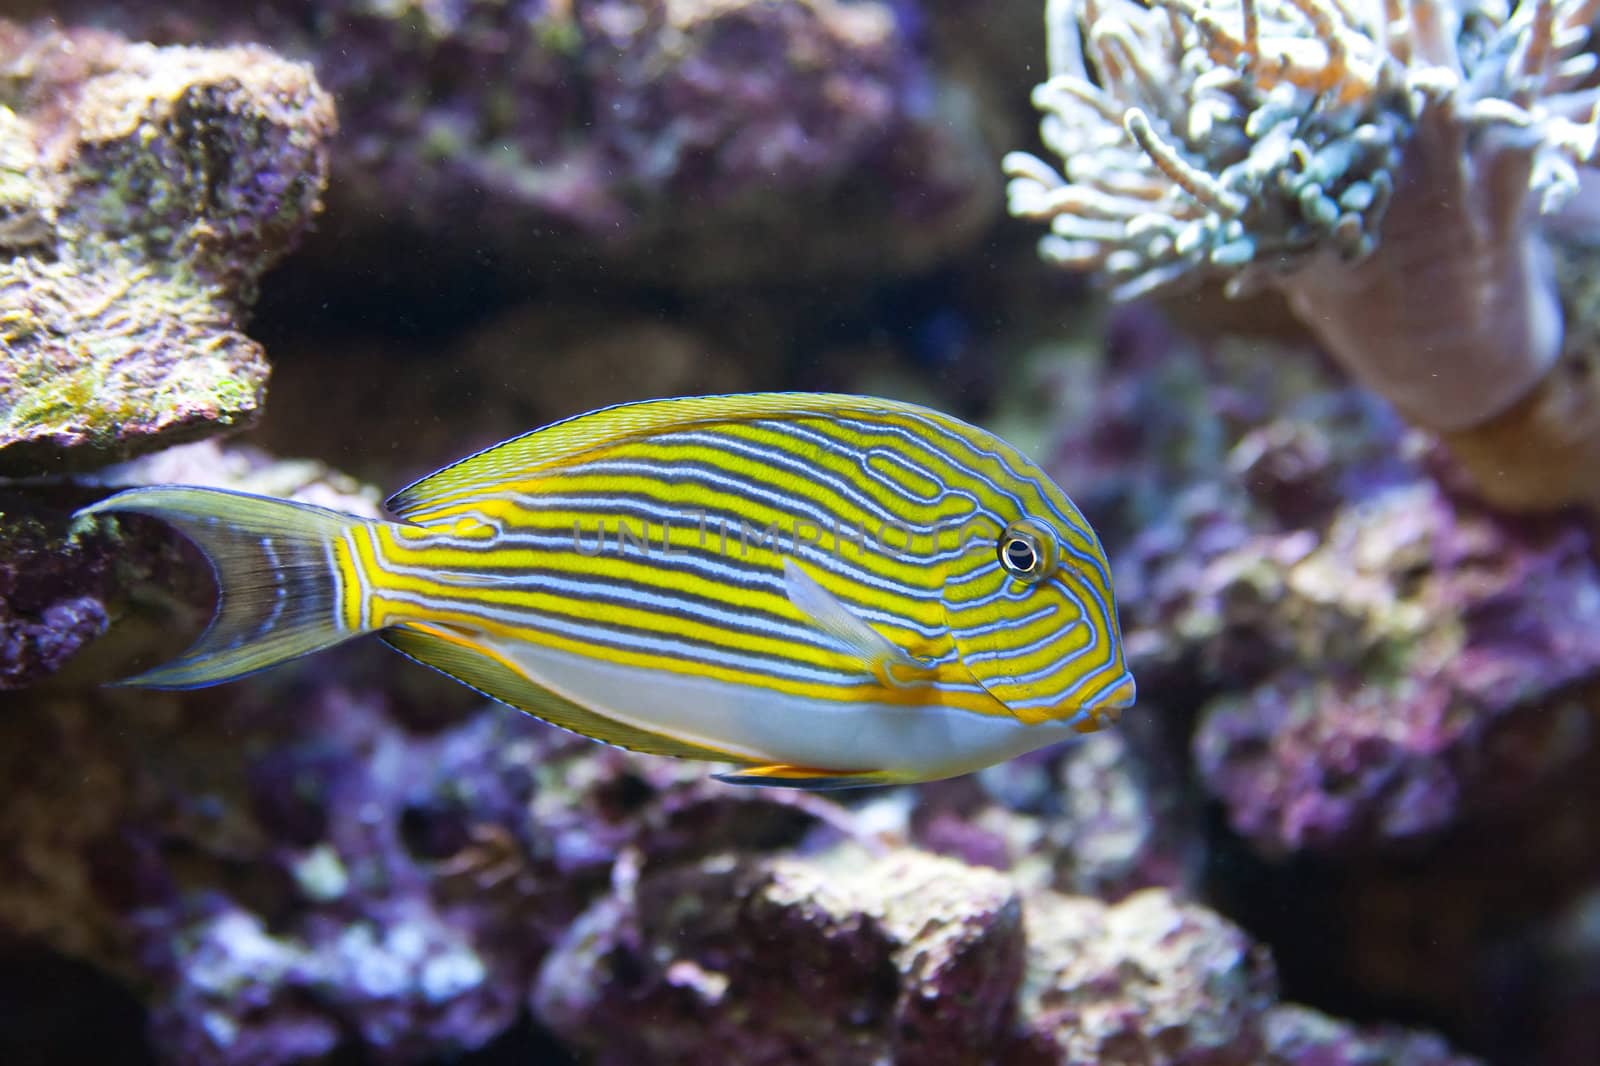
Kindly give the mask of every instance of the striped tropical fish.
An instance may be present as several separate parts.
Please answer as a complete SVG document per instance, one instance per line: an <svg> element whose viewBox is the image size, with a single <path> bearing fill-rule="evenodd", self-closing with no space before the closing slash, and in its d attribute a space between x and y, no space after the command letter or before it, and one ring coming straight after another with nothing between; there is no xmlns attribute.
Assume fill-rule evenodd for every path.
<svg viewBox="0 0 1600 1066"><path fill-rule="evenodd" d="M1111 582L1101 545L1081 514L1038 465L986 431L921 406L860 396L774 393L660 400L607 408L542 428L469 457L415 483L387 501L393 521L370 520L298 503L185 486L125 490L80 513L139 512L172 522L210 556L221 592L213 623L185 656L124 683L170 689L214 685L366 633L494 698L572 731L638 751L736 763L721 781L819 788L928 780L964 773L1113 721L1135 696L1124 662Z"/></svg>

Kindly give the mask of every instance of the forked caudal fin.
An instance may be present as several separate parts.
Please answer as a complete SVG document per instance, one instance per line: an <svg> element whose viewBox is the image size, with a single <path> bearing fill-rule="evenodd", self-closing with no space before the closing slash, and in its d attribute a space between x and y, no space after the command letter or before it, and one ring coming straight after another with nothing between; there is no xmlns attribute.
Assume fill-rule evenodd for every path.
<svg viewBox="0 0 1600 1066"><path fill-rule="evenodd" d="M212 622L192 647L177 659L118 684L169 689L196 688L231 680L344 641L359 634L342 623L340 607L340 579L332 547L346 529L367 519L305 504L216 489L165 486L126 490L79 511L78 516L112 512L147 514L172 524L205 553L217 578L218 602Z"/></svg>

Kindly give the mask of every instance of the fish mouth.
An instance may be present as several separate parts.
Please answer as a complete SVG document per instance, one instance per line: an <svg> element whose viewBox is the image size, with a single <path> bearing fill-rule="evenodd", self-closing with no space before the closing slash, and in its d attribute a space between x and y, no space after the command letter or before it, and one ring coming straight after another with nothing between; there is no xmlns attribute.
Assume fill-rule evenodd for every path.
<svg viewBox="0 0 1600 1066"><path fill-rule="evenodd" d="M1134 705L1137 695L1137 685L1131 673L1125 671L1120 679L1087 705L1087 709L1103 712L1118 712Z"/></svg>
<svg viewBox="0 0 1600 1066"><path fill-rule="evenodd" d="M1119 719L1122 711L1136 703L1136 684L1131 674L1125 671L1121 678L1092 701L1078 708L1074 727L1080 732L1095 732L1115 724Z"/></svg>

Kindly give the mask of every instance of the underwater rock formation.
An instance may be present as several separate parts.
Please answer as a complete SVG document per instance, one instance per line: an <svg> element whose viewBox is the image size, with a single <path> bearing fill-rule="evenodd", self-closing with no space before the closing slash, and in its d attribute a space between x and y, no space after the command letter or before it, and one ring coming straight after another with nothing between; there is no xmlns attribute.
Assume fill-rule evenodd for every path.
<svg viewBox="0 0 1600 1066"><path fill-rule="evenodd" d="M998 181L964 90L939 84L919 47L915 5L879 0L613 0L578 4L549 0L520 4L380 4L343 0L318 4L316 19L303 18L298 0L252 6L248 15L209 3L126 5L85 0L67 10L154 39L249 39L310 61L338 100L345 133L336 151L333 210L385 229L404 219L437 244L475 256L491 250L518 270L549 271L552 254L575 266L671 284L922 267L968 244L993 216Z"/></svg>
<svg viewBox="0 0 1600 1066"><path fill-rule="evenodd" d="M597 1064L700 1062L709 1043L734 1063L917 1061L933 1064L981 1061L1006 1032L1023 963L1022 906L1016 892L1002 875L908 852L863 864L858 860L741 859L727 854L626 880L578 919L545 962L534 995L535 1012L561 1036L594 1052Z"/></svg>
<svg viewBox="0 0 1600 1066"><path fill-rule="evenodd" d="M1278 1004L1271 960L1236 927L1203 908L1148 889L1115 904L1020 888L1010 875L892 846L827 799L716 786L696 766L606 749L504 711L463 704L445 725L414 726L459 691L419 670L399 679L384 651L335 651L329 671L292 670L246 684L225 707L197 695L34 695L0 719L10 797L0 816L0 843L23 860L0 890L0 925L116 971L150 1006L152 1040L163 1062L296 1063L344 1051L378 1063L409 1063L475 1049L511 1027L521 1010L602 1062L702 1062L709 1033L733 1062L784 1064L895 1061L1316 1066L1338 1051L1357 1061L1465 1065L1431 1037L1368 1032ZM126 718L125 728L103 729L108 714ZM61 760L31 757L47 745Z"/></svg>
<svg viewBox="0 0 1600 1066"><path fill-rule="evenodd" d="M1374 839L1401 839L1438 830L1470 811L1491 809L1566 762L1590 743L1591 724L1579 690L1600 676L1600 579L1586 534L1576 528L1518 529L1453 503L1431 482L1386 490L1343 510L1303 555L1278 549L1281 568L1242 588L1237 583L1265 546L1256 538L1214 562L1213 575L1238 574L1233 587L1262 597L1261 638L1277 632L1279 666L1245 694L1220 696L1207 707L1195 743L1196 768L1211 790L1227 803L1234 828L1270 851L1337 847Z"/></svg>
<svg viewBox="0 0 1600 1066"><path fill-rule="evenodd" d="M244 687L220 707L206 695L30 694L0 715L10 799L0 815L0 846L22 860L0 891L0 927L121 974L150 1005L153 1040L166 1062L303 1062L353 1042L376 1062L407 1062L479 1046L515 1023L538 960L609 878L620 851L663 862L690 858L710 847L758 850L797 840L817 819L787 797L757 797L706 783L700 768L603 749L500 708L481 711L481 699L420 669L396 673L393 653L371 646L332 653L331 674L286 671ZM101 728L111 714L126 728Z"/></svg>
<svg viewBox="0 0 1600 1066"><path fill-rule="evenodd" d="M1264 1014L1261 1026L1264 1049L1263 1066L1474 1066L1476 1060L1453 1052L1444 1041L1433 1035L1384 1026L1362 1028L1295 1005L1279 1005Z"/></svg>
<svg viewBox="0 0 1600 1066"><path fill-rule="evenodd" d="M1087 1064L1121 1060L1172 1063L1245 1063L1261 1061L1260 1019L1276 998L1276 978L1269 956L1229 922L1198 906L1178 904L1160 890L1146 890L1110 907L1091 900L1045 895L1030 899L1026 917L1029 934L1028 980L1023 990L1022 1007L1030 1048L1042 1061Z"/></svg>
<svg viewBox="0 0 1600 1066"><path fill-rule="evenodd" d="M0 490L0 690L25 688L58 671L83 648L103 634L129 587L147 584L181 584L191 558L178 552L169 537L117 537L108 529L73 533L70 512L89 497Z"/></svg>
<svg viewBox="0 0 1600 1066"><path fill-rule="evenodd" d="M1266 852L1356 849L1426 835L1518 796L1588 747L1591 729L1580 696L1600 675L1600 577L1585 530L1571 522L1504 519L1456 489L1462 479L1434 446L1409 435L1371 397L1336 384L1313 364L1265 358L1258 345L1232 345L1207 353L1178 340L1144 312L1130 309L1112 325L1112 356L1095 377L1075 376L1070 388L1097 396L1096 411L1060 443L1052 471L1062 483L1085 486L1080 501L1110 545L1130 665L1150 713L1199 717L1192 750L1200 779L1227 806L1231 825Z"/></svg>
<svg viewBox="0 0 1600 1066"><path fill-rule="evenodd" d="M598 1063L699 1063L709 1042L732 1062L755 1064L914 1062L935 1066L992 1062L1097 1066L1114 1063L1306 1066L1335 1061L1470 1066L1436 1038L1400 1032L1366 1032L1297 1007L1278 1006L1272 961L1233 925L1198 906L1179 904L1159 889L1139 892L1117 905L1048 893L1019 894L1008 877L905 850L865 861L848 848L800 859L720 856L627 878L591 906L545 960L533 997L536 1014Z"/></svg>
<svg viewBox="0 0 1600 1066"><path fill-rule="evenodd" d="M5 694L3 769L11 790L0 812L0 852L10 857L10 874L0 890L0 928L10 935L36 938L65 953L121 970L129 961L126 909L137 902L157 873L139 843L136 808L152 796L149 754L140 745L181 726L169 698L156 707L129 693L82 688L131 673L132 664L166 658L209 617L213 593L205 565L195 551L163 525L139 521L73 523L70 512L109 490L84 483L70 486L6 488L0 496L0 689L28 687L65 665L76 682ZM174 479L247 491L274 492L356 511L373 512L373 498L317 463L275 463L256 451L205 440L102 471L105 486L133 486ZM127 716L128 729L103 728L106 716ZM176 804L192 811L202 798L191 794ZM105 638L80 655L80 648L109 627ZM186 772L175 775L170 786L181 791Z"/></svg>
<svg viewBox="0 0 1600 1066"><path fill-rule="evenodd" d="M1032 155L1015 151L1006 157L1011 213L1051 223L1039 250L1052 263L1100 274L1120 299L1207 278L1225 280L1232 295L1274 287L1337 360L1418 426L1447 435L1487 496L1506 507L1537 509L1600 500L1590 472L1600 456L1600 391L1587 380L1596 349L1562 322L1594 268L1556 271L1551 242L1588 264L1593 256L1571 235L1591 224L1559 212L1570 203L1587 217L1580 175L1593 169L1600 139L1591 5L1584 0L1524 0L1514 6L1447 0L1342 5L1316 0L1162 0L1152 5L1049 0L1050 79L1036 89L1044 142L1062 161L1061 172Z"/></svg>
<svg viewBox="0 0 1600 1066"><path fill-rule="evenodd" d="M924 786L895 829L921 848L974 865L1007 870L1019 885L1115 901L1143 888L1161 887L1185 897L1197 890L1204 849L1182 762L1156 718L1134 715L1119 722L1117 729L1091 734L1074 743L1032 753L973 776Z"/></svg>
<svg viewBox="0 0 1600 1066"><path fill-rule="evenodd" d="M1600 1046L1600 1027L1589 1007L1600 971L1593 928L1595 887L1600 884L1600 837L1592 813L1600 799L1600 751L1591 746L1534 787L1517 786L1517 793L1425 842L1379 854L1339 856L1264 867L1273 873L1230 901L1227 911L1272 944L1287 985L1356 990L1367 1003L1399 1005L1408 1017L1425 1017L1493 1063L1589 1066ZM1397 1013L1390 1006L1370 1013Z"/></svg>
<svg viewBox="0 0 1600 1066"><path fill-rule="evenodd" d="M227 49L155 48L96 31L29 31L0 19L0 337L0 471L53 474L90 467L251 422L259 412L267 371L260 347L239 331L261 273L295 244L318 207L335 122L332 101L317 85L309 68L255 47Z"/></svg>

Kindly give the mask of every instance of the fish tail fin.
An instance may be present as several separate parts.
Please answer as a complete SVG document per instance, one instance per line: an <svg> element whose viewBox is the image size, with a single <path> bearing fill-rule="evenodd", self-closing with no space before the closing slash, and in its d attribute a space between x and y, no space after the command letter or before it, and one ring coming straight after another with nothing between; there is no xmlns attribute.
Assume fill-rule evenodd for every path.
<svg viewBox="0 0 1600 1066"><path fill-rule="evenodd" d="M369 520L312 505L206 488L163 486L126 490L79 511L78 516L115 512L143 513L172 524L203 551L214 570L219 598L211 624L191 647L177 659L117 684L166 689L198 688L232 680L359 636L359 612L347 611L336 546L349 528Z"/></svg>

